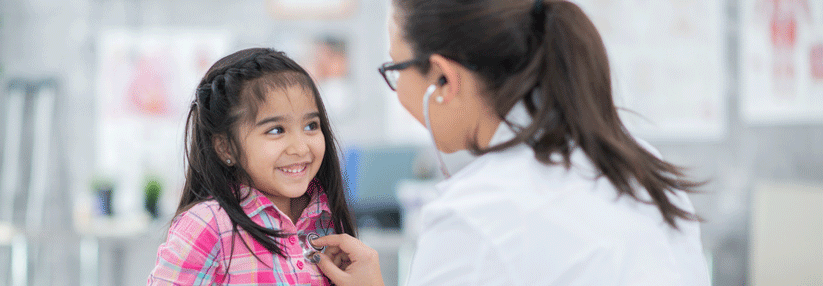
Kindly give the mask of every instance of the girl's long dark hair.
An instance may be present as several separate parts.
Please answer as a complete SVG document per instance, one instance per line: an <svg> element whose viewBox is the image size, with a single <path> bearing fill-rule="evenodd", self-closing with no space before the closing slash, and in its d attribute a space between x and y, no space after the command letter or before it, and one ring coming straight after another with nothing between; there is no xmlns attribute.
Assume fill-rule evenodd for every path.
<svg viewBox="0 0 823 286"><path fill-rule="evenodd" d="M641 202L633 186L644 187L652 197L649 203L657 206L667 224L677 229L676 218L699 220L696 215L673 204L665 193L679 189L690 192L704 183L687 180L681 168L660 159L638 144L622 124L613 101L609 65L604 44L594 25L577 5L561 0L485 0L471 1L449 0L394 0L400 25L417 58L427 58L433 54L443 55L477 72L486 84L485 100L502 120L517 102L524 101L532 117L532 123L518 132L514 139L482 150L476 142L469 142L475 155L502 150L525 142L533 148L537 160L546 164L563 164L568 168L571 164L570 155L575 145L580 147L603 175L612 182L620 195L628 195ZM556 152L563 155L562 162L553 162L550 155ZM424 73L428 72L431 63L426 62L417 67ZM531 96L536 87L539 92Z"/></svg>
<svg viewBox="0 0 823 286"><path fill-rule="evenodd" d="M300 86L312 92L320 115L320 125L325 141L325 155L316 176L328 199L335 233L345 233L355 236L354 225L347 205L335 139L330 128L327 114L316 86L306 71L283 53L268 48L252 48L236 52L217 61L208 71L197 87L196 95L189 112L185 131L187 164L186 179L176 216L186 211L196 204L208 200L215 200L231 219L234 234L241 228L268 250L278 255L284 255L280 245L274 238L288 236L281 231L267 228L252 221L239 205L249 193L241 193L240 186L245 183L254 188L254 182L238 162L245 162L238 135L239 124L255 118L257 111L256 104L265 100L266 92L276 89L284 89L290 86ZM239 164L229 165L222 163L213 143L215 136L221 136L229 142L231 155ZM247 242L243 241L248 249Z"/></svg>

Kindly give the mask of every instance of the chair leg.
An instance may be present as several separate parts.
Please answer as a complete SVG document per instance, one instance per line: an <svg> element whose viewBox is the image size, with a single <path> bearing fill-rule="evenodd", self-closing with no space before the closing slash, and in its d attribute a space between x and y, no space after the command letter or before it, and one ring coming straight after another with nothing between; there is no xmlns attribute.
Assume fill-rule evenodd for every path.
<svg viewBox="0 0 823 286"><path fill-rule="evenodd" d="M81 278L81 285L86 286L95 286L99 284L99 243L96 237L85 236L81 238L80 244Z"/></svg>
<svg viewBox="0 0 823 286"><path fill-rule="evenodd" d="M28 247L25 236L21 234L18 234L13 238L11 250L11 270L12 286L23 286L28 285L28 255L27 253Z"/></svg>

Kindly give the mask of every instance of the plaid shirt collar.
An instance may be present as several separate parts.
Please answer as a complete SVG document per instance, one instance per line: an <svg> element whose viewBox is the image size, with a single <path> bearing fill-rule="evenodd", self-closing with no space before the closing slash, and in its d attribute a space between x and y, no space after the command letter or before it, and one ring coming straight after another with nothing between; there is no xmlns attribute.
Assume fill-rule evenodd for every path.
<svg viewBox="0 0 823 286"><path fill-rule="evenodd" d="M325 211L330 217L331 213L328 204L328 199L318 179L315 178L310 182L306 192L310 195L310 202L306 207L301 215L300 220L314 218L321 216ZM249 194L240 204L246 214L250 217L257 215L268 208L271 208L273 212L281 216L285 216L263 193L256 189L243 185L241 188L241 192Z"/></svg>

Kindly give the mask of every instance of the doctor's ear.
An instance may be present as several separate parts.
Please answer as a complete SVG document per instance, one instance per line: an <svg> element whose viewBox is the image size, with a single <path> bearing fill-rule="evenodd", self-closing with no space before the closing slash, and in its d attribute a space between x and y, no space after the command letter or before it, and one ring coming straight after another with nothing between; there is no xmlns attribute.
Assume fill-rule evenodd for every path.
<svg viewBox="0 0 823 286"><path fill-rule="evenodd" d="M450 59L438 54L434 54L429 57L432 65L432 72L436 75L434 83L438 87L443 87L438 90L440 96L444 97L444 103L451 102L454 98L458 96L461 86L461 77L464 72L460 64Z"/></svg>

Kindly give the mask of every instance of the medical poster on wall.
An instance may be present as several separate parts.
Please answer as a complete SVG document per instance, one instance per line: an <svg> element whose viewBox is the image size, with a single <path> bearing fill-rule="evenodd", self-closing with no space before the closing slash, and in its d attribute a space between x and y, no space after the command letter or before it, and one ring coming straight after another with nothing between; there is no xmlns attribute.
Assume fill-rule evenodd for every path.
<svg viewBox="0 0 823 286"><path fill-rule="evenodd" d="M741 92L740 109L744 120L751 124L790 124L823 123L823 0L745 0L740 2L741 28Z"/></svg>
<svg viewBox="0 0 823 286"><path fill-rule="evenodd" d="M267 0L266 4L271 15L277 19L308 19L317 20L340 19L351 17L356 8L357 0Z"/></svg>
<svg viewBox="0 0 823 286"><path fill-rule="evenodd" d="M605 43L611 65L613 93L622 118L628 129L635 135L645 139L659 141L714 141L722 139L726 132L725 77L723 56L724 1L694 0L673 0L661 1L639 0L575 0L593 21Z"/></svg>
<svg viewBox="0 0 823 286"><path fill-rule="evenodd" d="M96 85L97 111L96 166L99 177L110 180L115 187L112 207L115 212L127 213L141 210L144 185L147 176L159 177L166 192L178 194L183 184L184 165L183 140L186 117L192 102L197 84L211 65L230 51L230 37L227 32L221 31L178 29L109 29L101 32L98 37L97 48L97 70Z"/></svg>

